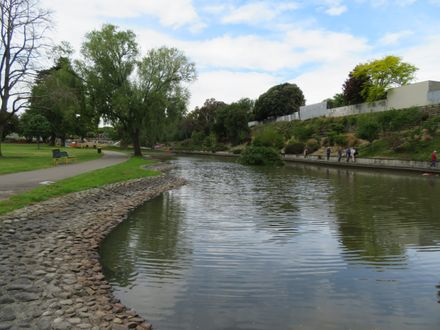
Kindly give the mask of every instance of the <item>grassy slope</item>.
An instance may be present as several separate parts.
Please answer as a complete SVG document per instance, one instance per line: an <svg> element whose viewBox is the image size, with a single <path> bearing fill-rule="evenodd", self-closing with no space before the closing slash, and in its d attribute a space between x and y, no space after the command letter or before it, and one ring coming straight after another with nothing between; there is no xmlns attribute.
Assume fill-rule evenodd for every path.
<svg viewBox="0 0 440 330"><path fill-rule="evenodd" d="M396 159L428 161L433 150L440 151L440 114L423 112L415 108L335 118L317 118L300 122L282 122L272 123L264 126L271 127L282 134L286 141L290 139L306 143L312 139L321 145L317 153L322 154L322 148L329 140L331 136L342 137L343 143L331 143L332 146L340 145L344 147L348 145L355 145L359 147L360 157L394 158ZM378 135L370 143L364 139L359 138L361 124L368 122L378 127Z"/></svg>
<svg viewBox="0 0 440 330"><path fill-rule="evenodd" d="M7 200L0 201L0 215L28 205L47 200L51 198L61 196L70 193L101 186L107 184L148 176L159 175L157 171L146 170L142 168L145 165L151 164L153 161L147 161L141 158L131 158L124 163L86 173L73 177L59 181L57 183L47 186L42 186L25 193L13 196Z"/></svg>
<svg viewBox="0 0 440 330"><path fill-rule="evenodd" d="M52 150L55 147L50 147L46 145L40 145L39 151L36 144L2 144L3 157L0 158L0 175L5 174L46 168L54 166L52 158ZM102 156L94 149L59 148L60 150L67 151L69 155L75 157L75 162L81 162L96 159Z"/></svg>

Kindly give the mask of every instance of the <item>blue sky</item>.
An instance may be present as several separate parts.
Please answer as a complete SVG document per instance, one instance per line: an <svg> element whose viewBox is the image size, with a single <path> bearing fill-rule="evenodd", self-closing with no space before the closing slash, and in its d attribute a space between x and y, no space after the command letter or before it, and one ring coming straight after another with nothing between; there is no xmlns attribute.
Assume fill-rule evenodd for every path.
<svg viewBox="0 0 440 330"><path fill-rule="evenodd" d="M190 86L191 96L189 110L201 105L208 97L227 102L233 102L243 97L256 98L273 85L286 82L296 83L303 91L308 104L318 102L339 92L346 77L356 64L390 55L397 55L419 68L416 81L440 80L440 0L350 0L245 1L227 0L220 1L180 0L74 0L67 2L57 0L42 0L42 6L53 10L56 26L51 35L55 42L67 39L78 51L87 31L100 28L103 23L117 24L121 29L130 29L135 32L143 52L165 45L179 48L195 63L198 71L198 80Z"/></svg>

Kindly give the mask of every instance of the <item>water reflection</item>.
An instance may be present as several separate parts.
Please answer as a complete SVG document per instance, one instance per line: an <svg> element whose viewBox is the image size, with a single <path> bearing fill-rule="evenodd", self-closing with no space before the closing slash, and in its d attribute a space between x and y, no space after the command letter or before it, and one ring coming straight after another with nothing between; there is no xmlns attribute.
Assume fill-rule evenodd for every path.
<svg viewBox="0 0 440 330"><path fill-rule="evenodd" d="M141 207L104 242L101 251L106 274L122 301L151 320L157 329L421 329L437 329L440 324L438 287L440 270L440 234L439 207L440 187L436 178L343 170L304 166L288 166L276 169L248 168L232 162L206 158L180 158L175 161L178 166L174 174L189 179L189 185L165 194Z"/></svg>

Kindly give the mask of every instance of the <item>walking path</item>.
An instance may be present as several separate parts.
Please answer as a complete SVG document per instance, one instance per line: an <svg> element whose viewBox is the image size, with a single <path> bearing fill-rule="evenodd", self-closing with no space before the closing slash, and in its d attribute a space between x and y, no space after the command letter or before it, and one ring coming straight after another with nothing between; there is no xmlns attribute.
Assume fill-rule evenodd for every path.
<svg viewBox="0 0 440 330"><path fill-rule="evenodd" d="M114 165L121 163L127 160L128 156L122 153L110 151L104 151L104 155L100 159L79 163L62 164L49 168L39 170L22 172L4 175L0 175L0 200L5 199L14 194L20 193L31 189L47 182L54 182L86 172Z"/></svg>
<svg viewBox="0 0 440 330"><path fill-rule="evenodd" d="M373 158L357 158L354 163L352 159L347 163L344 156L339 163L337 156L331 156L328 161L325 156L315 155L308 155L305 159L303 155L287 155L287 154L281 157L285 162L293 162L327 166L348 167L355 168L378 169L392 170L434 174L440 174L440 166L438 163L436 168L430 167L431 161L411 161L395 159ZM216 153L199 151L174 151L175 153L180 154L207 155L211 156L234 157L238 157L240 156L229 152L214 152Z"/></svg>

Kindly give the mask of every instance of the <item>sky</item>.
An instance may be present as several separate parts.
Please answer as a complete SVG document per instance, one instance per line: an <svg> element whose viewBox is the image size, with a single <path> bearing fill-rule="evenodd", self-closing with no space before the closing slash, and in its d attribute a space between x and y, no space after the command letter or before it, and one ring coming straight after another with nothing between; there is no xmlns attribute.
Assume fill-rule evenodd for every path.
<svg viewBox="0 0 440 330"><path fill-rule="evenodd" d="M435 80L440 81L440 0L342 0L252 1L224 0L203 1L199 0L41 0L41 7L51 10L54 24L49 36L56 44L64 40L70 42L76 51L77 58L87 32L98 30L106 23L117 25L120 29L133 31L144 55L150 49L165 46L178 48L196 65L198 77L189 87L191 94L189 110L202 106L205 100L211 98L230 103L245 97L255 99L274 85L288 82L297 84L305 94L306 104L317 103L339 92L350 71L358 64L390 55L398 56L417 67L416 81Z"/></svg>

